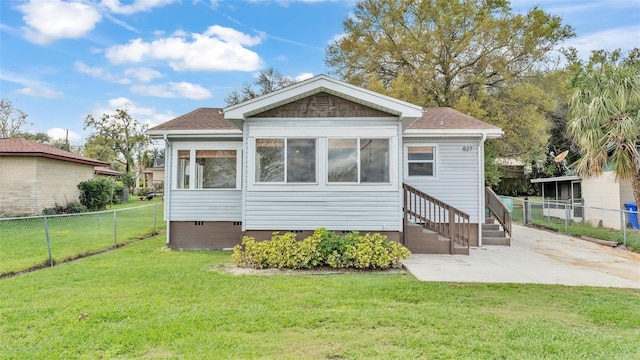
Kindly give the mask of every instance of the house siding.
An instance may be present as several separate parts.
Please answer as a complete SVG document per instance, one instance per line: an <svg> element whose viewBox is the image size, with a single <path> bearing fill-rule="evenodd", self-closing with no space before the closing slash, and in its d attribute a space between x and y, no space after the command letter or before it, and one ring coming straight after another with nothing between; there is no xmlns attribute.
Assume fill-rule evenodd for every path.
<svg viewBox="0 0 640 360"><path fill-rule="evenodd" d="M479 223L479 203L480 199L479 186L480 177L479 160L481 145L480 139L455 139L417 138L403 138L403 145L420 144L427 144L437 146L436 157L436 170L437 178L409 177L404 173L404 182L436 198L469 214L471 223ZM463 147L472 146L472 151L463 151ZM406 159L404 145L402 160Z"/></svg>
<svg viewBox="0 0 640 360"><path fill-rule="evenodd" d="M397 191L377 192L332 192L328 191L318 192L298 192L294 191L272 192L258 192L248 193L245 209L245 230L312 230L319 227L324 227L331 230L391 231L401 231L400 227L401 221L400 205Z"/></svg>
<svg viewBox="0 0 640 360"><path fill-rule="evenodd" d="M246 181L243 226L245 230L312 230L321 226L331 230L385 231L402 231L402 210L399 174L397 170L399 121L395 119L328 119L313 119L313 126L302 127L303 122L298 119L255 119L246 124L247 142L245 150L247 156ZM326 149L324 141L318 141L317 184L262 184L258 185L254 184L254 138L263 136L288 137L305 136L305 134L320 138L345 137L361 137L390 138L390 183L378 185L368 184L356 184L342 185L326 183Z"/></svg>
<svg viewBox="0 0 640 360"><path fill-rule="evenodd" d="M21 215L40 215L44 209L73 202L79 201L79 191L76 184L94 178L94 166L37 157L1 157L0 164L0 215L12 216Z"/></svg>
<svg viewBox="0 0 640 360"><path fill-rule="evenodd" d="M242 208L242 190L171 190L171 200L170 217L171 221L242 221L242 216L241 212Z"/></svg>
<svg viewBox="0 0 640 360"><path fill-rule="evenodd" d="M597 177L585 178L581 180L582 191L585 207L584 214L585 220L597 227L602 221L602 226L615 229L621 229L622 218L619 211L614 211L624 209L624 202L633 202L630 181L616 181L614 172L608 171ZM603 209L612 209L610 210L601 210Z"/></svg>

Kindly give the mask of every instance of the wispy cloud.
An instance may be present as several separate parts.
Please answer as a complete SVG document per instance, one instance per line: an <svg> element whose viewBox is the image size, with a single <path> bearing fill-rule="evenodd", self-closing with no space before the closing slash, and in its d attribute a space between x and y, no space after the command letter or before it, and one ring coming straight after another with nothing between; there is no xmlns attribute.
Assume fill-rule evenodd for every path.
<svg viewBox="0 0 640 360"><path fill-rule="evenodd" d="M18 84L25 87L13 91L14 93L28 96L46 98L52 99L62 97L63 93L50 87L49 85L41 81L30 78L29 77L14 73L8 70L0 69L0 79L6 81Z"/></svg>
<svg viewBox="0 0 640 360"><path fill-rule="evenodd" d="M110 82L122 84L128 84L132 82L129 79L115 75L105 69L98 67L92 67L87 65L81 61L76 61L74 64L74 69L79 72L89 75L94 78Z"/></svg>
<svg viewBox="0 0 640 360"><path fill-rule="evenodd" d="M170 82L165 84L151 85L137 85L131 87L131 91L140 95L167 98L186 98L194 100L201 100L206 99L212 96L211 91L199 85L187 82Z"/></svg>
<svg viewBox="0 0 640 360"><path fill-rule="evenodd" d="M619 48L624 49L631 49L635 47L640 48L640 25L627 27L610 29L581 36L567 41L563 46L576 48L581 58L586 58L590 55L592 50L597 50L601 49L612 50Z"/></svg>

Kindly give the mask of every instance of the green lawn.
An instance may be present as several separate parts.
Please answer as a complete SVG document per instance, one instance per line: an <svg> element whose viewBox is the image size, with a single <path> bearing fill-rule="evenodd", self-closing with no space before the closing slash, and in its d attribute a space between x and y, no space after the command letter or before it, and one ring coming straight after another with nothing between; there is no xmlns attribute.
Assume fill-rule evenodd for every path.
<svg viewBox="0 0 640 360"><path fill-rule="evenodd" d="M114 246L114 211L60 216L47 216L46 221L54 263L60 262L86 254L95 253ZM24 270L44 264L50 264L46 237L44 216L22 219L0 219L0 276L11 273ZM155 206L140 202L137 207L124 208L116 211L116 224L115 228L117 244L121 244L146 235L152 234L154 230L154 210L155 214L156 231L164 228L162 203L158 202Z"/></svg>
<svg viewBox="0 0 640 360"><path fill-rule="evenodd" d="M527 285L423 283L408 275L373 274L240 276L212 270L230 262L230 253L215 251L164 251L164 236L158 236L109 252L23 275L0 280L0 358L21 359L81 358L206 359L370 359L640 359L640 291L623 289Z"/></svg>

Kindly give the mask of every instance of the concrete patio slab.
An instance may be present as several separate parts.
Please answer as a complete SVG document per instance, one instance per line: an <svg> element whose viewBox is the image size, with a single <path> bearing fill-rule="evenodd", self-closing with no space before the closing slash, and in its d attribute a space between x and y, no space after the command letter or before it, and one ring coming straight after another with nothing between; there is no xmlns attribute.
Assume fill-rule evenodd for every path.
<svg viewBox="0 0 640 360"><path fill-rule="evenodd" d="M573 286L587 286L633 288L640 288L640 254L617 248L612 248L567 236L518 225L513 225L513 234L510 246L485 246L481 248L471 248L470 255L434 255L412 254L403 264L409 272L422 281L504 283L558 284Z"/></svg>

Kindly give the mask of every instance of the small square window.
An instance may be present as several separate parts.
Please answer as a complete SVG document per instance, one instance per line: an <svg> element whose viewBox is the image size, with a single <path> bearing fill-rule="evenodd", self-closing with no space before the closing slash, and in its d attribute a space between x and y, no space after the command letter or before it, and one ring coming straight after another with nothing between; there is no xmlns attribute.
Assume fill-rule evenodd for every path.
<svg viewBox="0 0 640 360"><path fill-rule="evenodd" d="M407 154L408 176L429 176L433 177L435 174L435 147L431 146L407 146Z"/></svg>

